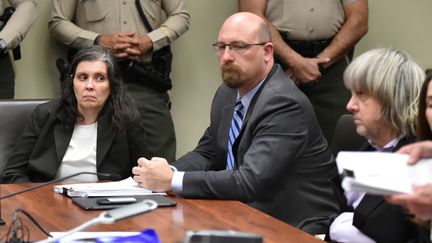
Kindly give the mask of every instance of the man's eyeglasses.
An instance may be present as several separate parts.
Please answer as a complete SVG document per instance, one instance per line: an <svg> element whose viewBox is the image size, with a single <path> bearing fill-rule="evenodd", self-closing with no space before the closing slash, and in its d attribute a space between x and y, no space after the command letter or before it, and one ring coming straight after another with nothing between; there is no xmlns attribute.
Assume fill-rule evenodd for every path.
<svg viewBox="0 0 432 243"><path fill-rule="evenodd" d="M230 50L235 52L236 53L240 54L245 52L247 50L252 46L259 45L264 45L268 42L257 43L253 43L237 42L233 42L229 44L221 43L216 43L212 44L217 54L221 54L225 51L227 46L228 46Z"/></svg>

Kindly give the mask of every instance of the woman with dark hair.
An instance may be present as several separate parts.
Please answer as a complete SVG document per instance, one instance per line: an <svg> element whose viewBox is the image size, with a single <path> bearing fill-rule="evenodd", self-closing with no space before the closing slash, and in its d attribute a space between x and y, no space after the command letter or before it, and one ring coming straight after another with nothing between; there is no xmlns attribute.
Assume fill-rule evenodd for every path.
<svg viewBox="0 0 432 243"><path fill-rule="evenodd" d="M111 52L98 46L92 46L79 51L72 62L69 74L62 85L62 95L61 99L42 104L35 108L30 121L17 143L14 150L8 160L3 174L4 182L12 183L33 182L41 182L46 181L80 172L91 172L108 173L120 178L128 178L131 174L131 170L136 164L139 157L149 157L144 140L145 136L144 129L140 122L139 115L135 109L133 103L126 93L114 56ZM89 181L109 178L99 178L95 175L80 175L78 179Z"/></svg>
<svg viewBox="0 0 432 243"><path fill-rule="evenodd" d="M421 89L419 99L419 112L417 122L417 129L416 131L418 143L405 146L398 151L401 153L405 153L410 155L410 164L414 164L421 158L432 158L432 84L432 72L428 72ZM399 194L387 197L387 200L391 203L400 205L415 216L419 224L417 228L419 236L416 242L432 242L430 228L431 230L432 208L432 183L428 183L424 185L413 185L413 194Z"/></svg>
<svg viewBox="0 0 432 243"><path fill-rule="evenodd" d="M417 123L417 140L420 141L428 140L432 140L432 130L431 132L432 124L432 86L429 87L432 79L432 72L429 72L423 84L420 92L419 103L419 111Z"/></svg>

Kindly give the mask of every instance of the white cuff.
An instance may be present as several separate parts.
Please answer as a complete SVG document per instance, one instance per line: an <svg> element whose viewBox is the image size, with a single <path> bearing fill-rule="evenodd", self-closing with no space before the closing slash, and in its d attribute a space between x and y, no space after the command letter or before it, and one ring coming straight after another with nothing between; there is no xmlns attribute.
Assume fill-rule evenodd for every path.
<svg viewBox="0 0 432 243"><path fill-rule="evenodd" d="M176 170L178 169L175 169L172 180L171 185L172 186L172 190L175 194L179 194L183 192L183 177L185 172L179 171Z"/></svg>
<svg viewBox="0 0 432 243"><path fill-rule="evenodd" d="M337 217L330 226L330 230L329 232L331 240L337 242L354 242L371 243L375 243L375 241L364 234L353 225L353 219L354 213L350 212L344 212Z"/></svg>

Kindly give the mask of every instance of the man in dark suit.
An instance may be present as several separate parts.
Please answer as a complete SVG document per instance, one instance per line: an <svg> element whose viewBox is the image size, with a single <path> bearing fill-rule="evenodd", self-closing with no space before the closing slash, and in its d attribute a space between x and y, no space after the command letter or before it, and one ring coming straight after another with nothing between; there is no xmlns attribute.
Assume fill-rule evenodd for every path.
<svg viewBox="0 0 432 243"><path fill-rule="evenodd" d="M172 164L176 169L172 170L165 159L159 158L146 159L142 158L138 160L139 167L133 167L134 179L144 187L157 191L171 191L180 196L190 198L209 198L240 200L262 211L300 228L312 233L324 233L327 225L327 216L338 210L328 178L337 173L333 159L318 124L310 102L273 60L273 48L269 27L262 18L250 13L237 13L227 19L220 30L218 40L214 45L219 59L224 84L219 88L214 98L211 110L211 123L196 148Z"/></svg>

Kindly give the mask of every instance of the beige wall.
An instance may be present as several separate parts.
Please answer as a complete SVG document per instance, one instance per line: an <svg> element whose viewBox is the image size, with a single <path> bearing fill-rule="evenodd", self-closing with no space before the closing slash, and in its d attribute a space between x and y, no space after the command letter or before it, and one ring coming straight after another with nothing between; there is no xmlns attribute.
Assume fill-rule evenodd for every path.
<svg viewBox="0 0 432 243"><path fill-rule="evenodd" d="M17 70L15 98L49 98L58 97L59 89L58 73L55 66L55 60L64 52L64 48L55 41L51 39L48 31L47 24L51 6L51 0L45 0L41 1L37 1L38 5L38 15L35 23L21 45L22 59L16 62Z"/></svg>
<svg viewBox="0 0 432 243"><path fill-rule="evenodd" d="M425 69L432 66L432 46L431 42L432 36L430 14L432 7L432 1L428 0L413 0L409 1L403 0L369 0L369 32L361 41L357 47L356 54L361 53L373 48L382 47L394 47L408 52L418 63L421 67Z"/></svg>
<svg viewBox="0 0 432 243"><path fill-rule="evenodd" d="M178 141L178 156L194 147L209 122L209 109L213 95L220 83L220 78L217 61L210 45L216 40L218 30L224 19L237 10L237 1L185 0L188 5L192 17L190 30L173 45L175 56L173 70L174 87L171 93L173 104L172 110ZM371 48L392 46L408 51L423 68L432 67L432 59L428 57L432 52L432 48L429 43L432 38L432 32L427 31L430 25L429 17L429 11L432 7L432 1L428 0L373 0L369 1L370 9L370 31L357 47L356 54L361 53ZM51 0L38 1L38 20L22 44L23 59L17 62L18 75L16 81L16 98L50 98L57 97L59 88L58 75L55 66L55 59L64 53L64 48L51 39L47 31L47 22L50 10Z"/></svg>

